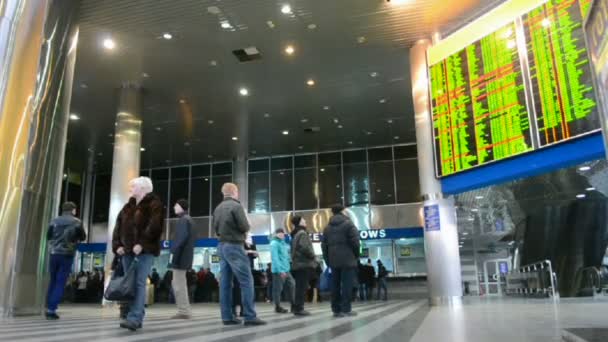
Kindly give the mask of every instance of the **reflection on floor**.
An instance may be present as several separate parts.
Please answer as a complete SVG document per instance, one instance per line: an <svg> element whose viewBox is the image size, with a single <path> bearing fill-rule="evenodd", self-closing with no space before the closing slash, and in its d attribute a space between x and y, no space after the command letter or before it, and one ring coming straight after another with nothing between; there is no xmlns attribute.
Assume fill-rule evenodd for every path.
<svg viewBox="0 0 608 342"><path fill-rule="evenodd" d="M562 336L564 329L575 328L608 328L608 301L578 298L572 299L562 299L556 302L550 299L518 299L514 298L498 299L473 299L467 298L463 307L459 308L432 308L413 338L412 342L444 341L457 342L484 342L488 341L497 342L527 342L564 341ZM607 338L600 341L608 341Z"/></svg>
<svg viewBox="0 0 608 342"><path fill-rule="evenodd" d="M61 306L59 314L63 317L60 321L50 322L40 318L23 318L0 320L0 341L87 341L92 340L96 342L107 341L265 341L279 342L296 341L339 341L343 342L366 341L408 341L422 322L429 309L425 300L373 302L355 305L353 309L360 314L352 318L333 318L327 303L311 305L307 308L314 314L300 319L288 314L280 315L274 313L273 308L267 304L257 305L260 317L270 322L268 326L256 327L223 327L219 319L219 309L217 305L195 305L194 310L195 319L188 321L172 321L167 318L175 313L175 307L167 305L156 305L148 309L144 328L134 334L118 328L117 310L113 308L102 308L90 306Z"/></svg>

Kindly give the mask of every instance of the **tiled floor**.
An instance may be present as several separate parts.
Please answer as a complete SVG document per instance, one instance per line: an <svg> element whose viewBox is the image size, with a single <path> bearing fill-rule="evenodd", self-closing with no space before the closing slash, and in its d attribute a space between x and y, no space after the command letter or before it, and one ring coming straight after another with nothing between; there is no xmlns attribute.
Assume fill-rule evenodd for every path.
<svg viewBox="0 0 608 342"><path fill-rule="evenodd" d="M497 299L469 299L459 308L437 307L429 308L424 300L409 300L355 304L355 310L359 312L358 317L336 319L332 317L327 303L308 306L313 316L302 318L275 314L269 304L258 304L259 315L270 322L269 326L255 327L223 327L219 320L219 307L215 304L194 306L195 319L188 321L172 321L168 319L175 311L174 305L157 305L149 308L144 328L135 334L118 328L116 308L103 308L91 306L65 306L61 307L62 319L57 322L48 322L41 318L21 318L0 320L0 341L158 341L261 341L284 342L292 341L333 342L383 342L400 341L427 342L431 341L468 342L493 342L562 341L562 329L572 328L608 327L608 301L583 299L565 300L555 303L551 300Z"/></svg>

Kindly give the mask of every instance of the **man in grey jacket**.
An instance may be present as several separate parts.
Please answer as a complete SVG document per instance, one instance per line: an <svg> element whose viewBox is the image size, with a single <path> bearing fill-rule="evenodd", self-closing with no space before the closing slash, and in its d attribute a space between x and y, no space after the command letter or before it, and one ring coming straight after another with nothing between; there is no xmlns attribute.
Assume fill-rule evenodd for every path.
<svg viewBox="0 0 608 342"><path fill-rule="evenodd" d="M250 228L245 212L238 199L238 187L232 183L227 183L222 186L224 199L214 211L212 224L213 228L219 239L218 252L220 259L220 296L221 316L224 325L237 325L242 322L234 316L233 309L232 287L233 277L240 283L242 308L245 319L245 325L263 325L267 323L258 318L255 310L253 277L249 263L249 259L243 246Z"/></svg>
<svg viewBox="0 0 608 342"><path fill-rule="evenodd" d="M77 205L72 202L65 202L62 206L62 215L55 218L51 221L47 235L47 239L50 251L50 259L49 263L50 279L47 295L47 307L46 318L50 320L60 319L56 312L58 305L62 299L67 278L69 276L72 266L76 249L78 243L86 239L86 234L79 219L75 217Z"/></svg>
<svg viewBox="0 0 608 342"><path fill-rule="evenodd" d="M184 199L179 199L174 207L174 211L179 218L175 230L175 235L171 247L171 267L173 271L172 287L174 291L178 312L172 319L190 319L192 314L188 296L187 273L192 268L195 241L195 237L193 231L193 220L188 214L188 201Z"/></svg>

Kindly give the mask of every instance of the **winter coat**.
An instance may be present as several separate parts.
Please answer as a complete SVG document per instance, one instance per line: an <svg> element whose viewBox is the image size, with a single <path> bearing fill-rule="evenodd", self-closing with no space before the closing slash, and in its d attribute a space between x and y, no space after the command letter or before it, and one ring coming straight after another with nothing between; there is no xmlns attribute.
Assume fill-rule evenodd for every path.
<svg viewBox="0 0 608 342"><path fill-rule="evenodd" d="M271 261L272 273L276 274L281 273L286 273L290 272L290 260L289 247L288 243L278 237L274 237L270 244L271 248Z"/></svg>
<svg viewBox="0 0 608 342"><path fill-rule="evenodd" d="M172 256L171 263L171 269L188 270L192 269L195 241L195 235L193 231L193 227L194 223L191 217L187 214L183 214L179 219L176 226L174 238L171 245L171 252Z"/></svg>
<svg viewBox="0 0 608 342"><path fill-rule="evenodd" d="M113 252L115 253L119 247L123 247L126 253L132 253L133 247L139 243L142 247L142 253L148 253L156 256L160 255L160 239L162 234L163 218L163 206L158 196L150 192L137 204L135 198L130 198L128 203L124 206L117 218L113 234L112 245Z"/></svg>
<svg viewBox="0 0 608 342"><path fill-rule="evenodd" d="M50 254L65 255L73 255L75 254L78 243L86 239L86 234L82 226L82 222L71 214L66 212L66 213L53 219L50 224L47 233L47 239L49 246Z"/></svg>
<svg viewBox="0 0 608 342"><path fill-rule="evenodd" d="M360 253L360 247L359 232L349 218L342 214L336 214L330 220L328 225L323 232L322 245L323 256L327 265L332 268L356 268L357 266Z"/></svg>
<svg viewBox="0 0 608 342"><path fill-rule="evenodd" d="M212 226L220 242L224 242L242 244L245 242L247 233L250 228L244 209L238 200L228 197L226 197L217 207L214 211L213 215Z"/></svg>
<svg viewBox="0 0 608 342"><path fill-rule="evenodd" d="M316 266L315 254L312 243L310 237L307 232L305 227L296 227L297 232L294 235L291 243L292 263L292 270L309 269L314 269Z"/></svg>

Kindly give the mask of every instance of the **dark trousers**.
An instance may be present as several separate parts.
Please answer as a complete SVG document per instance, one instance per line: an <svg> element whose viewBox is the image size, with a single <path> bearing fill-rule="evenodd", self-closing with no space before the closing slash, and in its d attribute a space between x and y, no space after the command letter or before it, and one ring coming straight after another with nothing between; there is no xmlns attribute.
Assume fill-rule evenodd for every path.
<svg viewBox="0 0 608 342"><path fill-rule="evenodd" d="M50 274L50 280L47 295L47 311L53 313L57 310L58 305L61 301L63 296L66 283L68 277L73 263L74 257L71 255L62 255L54 254L50 256L49 268Z"/></svg>
<svg viewBox="0 0 608 342"><path fill-rule="evenodd" d="M293 270L292 273L295 279L295 289L294 308L293 306L294 312L300 312L304 310L304 304L307 290L308 290L310 275L313 269L305 268L303 269Z"/></svg>
<svg viewBox="0 0 608 342"><path fill-rule="evenodd" d="M356 268L338 268L332 269L331 280L331 292L332 300L331 298L332 311L335 313L348 313L352 311L351 302L353 289L353 285L356 274Z"/></svg>

